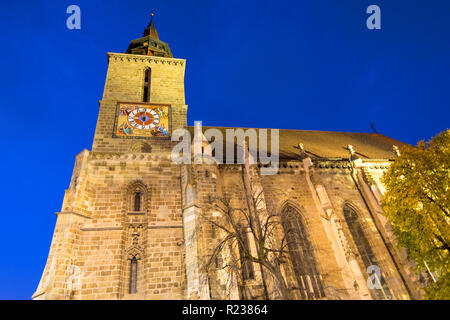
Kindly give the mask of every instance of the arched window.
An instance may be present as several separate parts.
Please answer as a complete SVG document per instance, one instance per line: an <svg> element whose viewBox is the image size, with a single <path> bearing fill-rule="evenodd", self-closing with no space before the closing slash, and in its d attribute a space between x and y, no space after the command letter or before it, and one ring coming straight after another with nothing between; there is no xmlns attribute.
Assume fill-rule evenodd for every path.
<svg viewBox="0 0 450 320"><path fill-rule="evenodd" d="M137 291L137 279L138 265L138 261L136 257L133 257L130 261L130 274L129 289L129 293L131 294L135 294Z"/></svg>
<svg viewBox="0 0 450 320"><path fill-rule="evenodd" d="M143 102L150 102L151 84L151 68L149 68L145 70L145 74L144 85Z"/></svg>
<svg viewBox="0 0 450 320"><path fill-rule="evenodd" d="M363 227L358 216L357 212L350 206L346 204L343 209L344 218L349 229L352 237L366 270L370 266L379 266L369 242L364 232ZM379 299L391 299L392 297L388 287L383 277L378 278L375 272L374 274L376 278L374 283L379 284L380 289L372 289L371 292Z"/></svg>
<svg viewBox="0 0 450 320"><path fill-rule="evenodd" d="M150 191L146 185L140 180L134 180L128 184L124 190L124 206L125 204L124 212L127 212L127 214L138 214L140 215L146 213L148 210L148 202L150 195Z"/></svg>
<svg viewBox="0 0 450 320"><path fill-rule="evenodd" d="M139 191L135 193L134 198L134 211L141 211L141 194Z"/></svg>
<svg viewBox="0 0 450 320"><path fill-rule="evenodd" d="M288 247L298 286L302 299L316 299L325 297L324 289L322 285L315 258L312 244L309 240L303 220L299 212L293 207L289 205L283 209L282 216L282 225L285 232L287 245Z"/></svg>
<svg viewBox="0 0 450 320"><path fill-rule="evenodd" d="M251 251L250 250L248 239L248 236L246 230L243 226L239 226L238 228L239 236L240 241L238 241L238 246L241 266L242 272L242 276L244 280L254 279L254 274L253 263L246 257L246 253Z"/></svg>

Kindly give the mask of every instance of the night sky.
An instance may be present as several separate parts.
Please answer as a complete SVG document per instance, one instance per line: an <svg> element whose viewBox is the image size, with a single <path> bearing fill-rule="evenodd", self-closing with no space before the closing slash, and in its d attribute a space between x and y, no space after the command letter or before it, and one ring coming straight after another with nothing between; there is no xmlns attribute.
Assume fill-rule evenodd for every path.
<svg viewBox="0 0 450 320"><path fill-rule="evenodd" d="M151 10L156 9L155 22L161 41L168 42L175 57L187 59L185 84L189 126L196 120L201 120L205 126L230 126L360 132L372 132L369 123L373 122L378 132L396 139L413 144L422 139L428 139L449 127L450 77L450 1L376 0L367 1L351 0L246 1L178 0L145 1L141 0L103 1L23 1L1 0L0 7L1 50L0 55L0 81L2 129L1 142L3 153L1 158L2 231L0 235L0 299L29 299L37 287L46 261L56 219L54 212L60 212L64 191L68 188L76 155L85 148L91 149L107 67L106 52L125 52L130 40L140 37L149 20ZM381 30L367 30L366 25L366 7L376 3L381 9ZM68 30L66 26L66 7L76 3L81 9L81 30Z"/></svg>

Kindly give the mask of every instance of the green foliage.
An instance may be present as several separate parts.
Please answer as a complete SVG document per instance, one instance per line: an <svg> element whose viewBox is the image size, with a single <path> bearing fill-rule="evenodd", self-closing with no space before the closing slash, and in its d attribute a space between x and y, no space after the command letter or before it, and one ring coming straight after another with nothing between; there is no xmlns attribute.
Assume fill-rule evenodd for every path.
<svg viewBox="0 0 450 320"><path fill-rule="evenodd" d="M450 129L441 133L428 142L420 141L416 147L406 146L400 149L400 155L387 171L383 179L387 190L384 202L384 210L392 225L400 246L405 247L409 250L410 257L416 261L419 270L424 270L428 267L430 271L439 273L438 281L430 285L427 289L427 299L450 299L450 190L449 186L450 176Z"/></svg>

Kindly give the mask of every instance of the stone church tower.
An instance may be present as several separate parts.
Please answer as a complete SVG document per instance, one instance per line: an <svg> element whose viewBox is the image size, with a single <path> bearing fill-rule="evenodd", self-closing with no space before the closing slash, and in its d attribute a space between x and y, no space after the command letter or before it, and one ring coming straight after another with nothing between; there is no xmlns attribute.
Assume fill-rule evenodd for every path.
<svg viewBox="0 0 450 320"><path fill-rule="evenodd" d="M296 299L416 299L421 297L420 285L405 252L397 248L388 222L383 215L381 201L384 189L380 179L384 171L396 157L395 148L403 143L379 134L284 130L279 131L279 149L280 167L276 175L260 175L257 169L262 165L245 166L238 164L174 164L170 153L177 143L170 140L175 129L187 129L193 134L194 128L187 127L184 82L186 60L174 58L168 44L160 40L152 18L142 37L131 41L126 53L108 53L108 68L92 149L83 151L76 156L72 178L57 219L47 263L33 299L178 299L279 298L273 286L257 264L249 262L239 286L227 284L220 270L208 274L201 265L220 239L213 225L203 223L201 218L213 198L228 194L237 207L247 208L245 175L262 191L264 208L269 212L287 213L283 226L295 229L290 248L290 261L282 268L288 285ZM379 268L381 287L374 289L367 285L374 265ZM249 248L254 251L254 244L249 237ZM214 128L225 133L227 128Z"/></svg>

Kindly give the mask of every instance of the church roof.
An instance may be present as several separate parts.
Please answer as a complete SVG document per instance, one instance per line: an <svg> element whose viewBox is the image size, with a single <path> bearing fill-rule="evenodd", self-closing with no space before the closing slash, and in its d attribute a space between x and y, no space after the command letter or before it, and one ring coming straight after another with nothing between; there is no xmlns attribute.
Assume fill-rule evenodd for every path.
<svg viewBox="0 0 450 320"><path fill-rule="evenodd" d="M341 132L303 130L297 130L279 129L279 149L280 159L299 159L300 151L299 144L302 144L306 154L312 158L324 158L328 159L333 158L344 158L348 160L350 153L347 145L352 145L356 155L362 159L394 159L396 155L393 149L394 145L401 147L404 143L378 133L363 133ZM240 129L238 128L216 127L202 127L203 132L208 129L213 128L220 130L224 138L224 149L226 144L226 129ZM270 129L267 129L267 148L270 153ZM194 127L188 127L193 138ZM255 128L259 136L259 129ZM247 128L240 128L245 131Z"/></svg>

